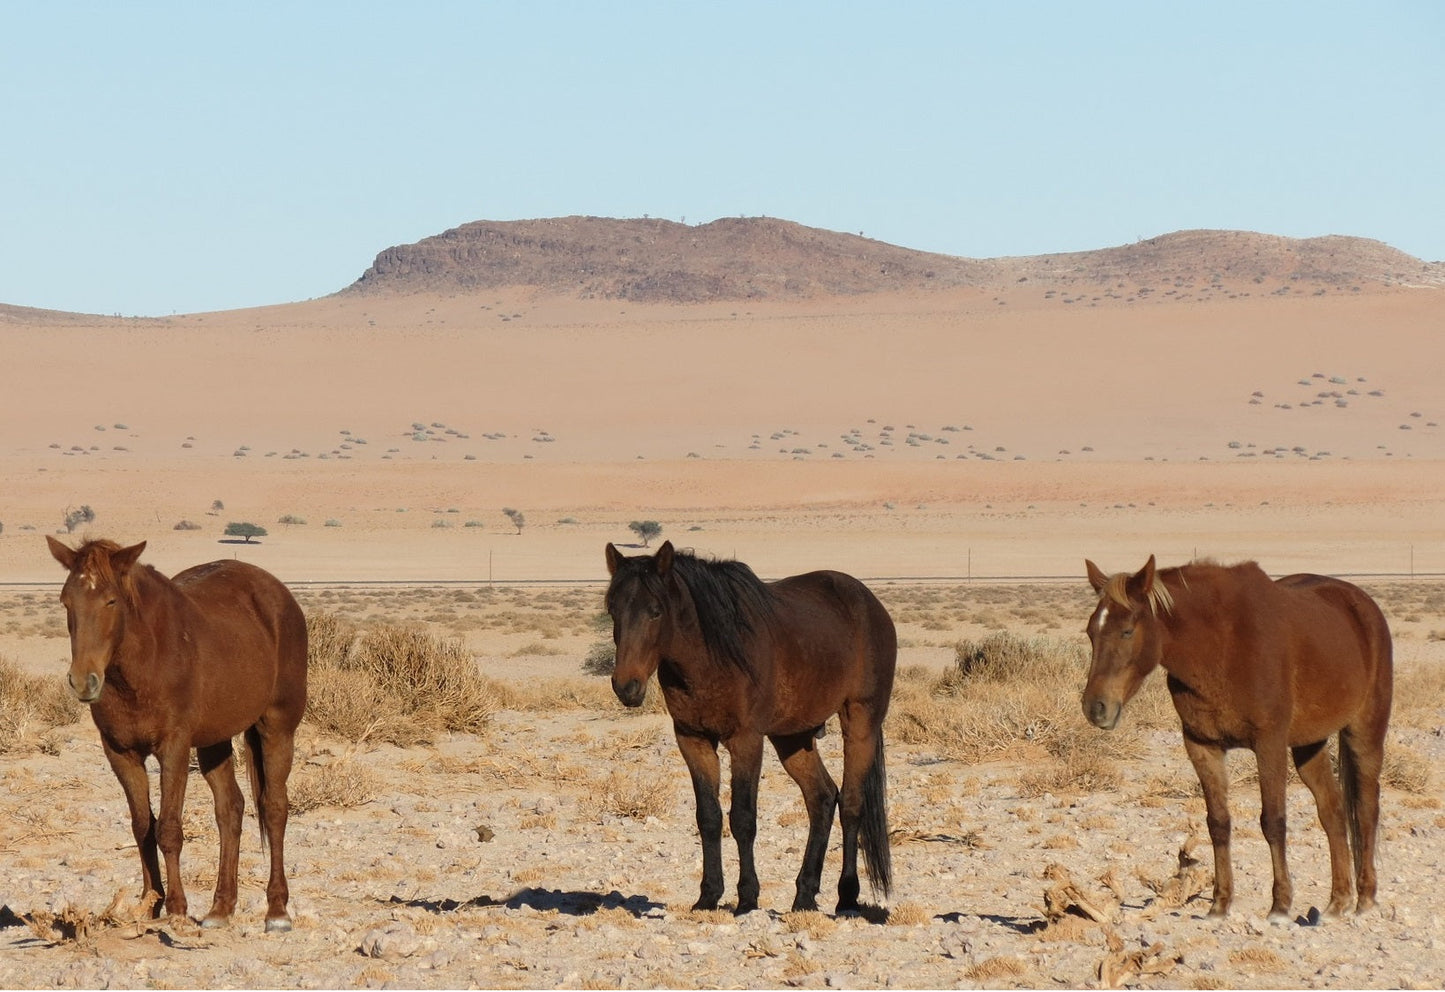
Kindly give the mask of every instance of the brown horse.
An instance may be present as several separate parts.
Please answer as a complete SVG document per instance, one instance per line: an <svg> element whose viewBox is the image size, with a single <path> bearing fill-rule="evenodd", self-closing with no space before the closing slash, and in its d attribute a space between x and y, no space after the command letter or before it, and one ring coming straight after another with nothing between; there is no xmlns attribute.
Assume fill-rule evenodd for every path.
<svg viewBox="0 0 1445 992"><path fill-rule="evenodd" d="M221 852L212 907L201 925L218 926L228 921L236 906L239 847L244 800L235 778L232 737L243 732L262 843L271 849L266 930L289 930L288 886L284 870L284 834L288 816L287 780L293 760L293 734L305 710L308 649L305 616L285 586L267 572L240 561L219 561L192 567L169 579L138 561L145 542L124 549L110 541L89 541L76 550L48 537L51 553L69 573L60 597L66 608L72 651L69 685L79 700L89 705L105 754L125 793L142 867L142 900L163 898L167 914L184 917L188 908L178 864L183 840L182 813L190 749L196 748L199 766L214 795ZM160 815L152 814L145 761L153 753L160 764ZM165 857L166 879L161 883L157 848Z"/></svg>
<svg viewBox="0 0 1445 992"><path fill-rule="evenodd" d="M641 705L650 676L657 675L693 785L703 852L703 875L697 909L715 909L725 887L722 872L719 742L729 751L731 772L730 826L739 851L737 915L756 909L760 889L753 856L763 737L770 739L786 771L801 788L811 824L792 909L814 910L839 793L815 746L830 715L839 715L844 753L842 790L843 865L838 888L838 911L858 908L857 854L861 844L872 887L886 895L891 885L882 727L897 664L894 622L876 597L859 580L835 571L818 571L764 584L741 562L702 560L665 542L654 556L625 557L610 543L605 554L611 577L605 603L613 620L617 659L611 685L625 706Z"/></svg>
<svg viewBox="0 0 1445 992"><path fill-rule="evenodd" d="M1256 755L1262 800L1261 829L1271 851L1274 881L1270 917L1286 917L1293 893L1285 855L1287 752L1313 795L1329 843L1332 871L1330 915L1346 909L1351 893L1350 857L1352 852L1359 913L1375 905L1376 881L1374 858L1379 809L1379 780L1392 695L1392 639L1377 603L1355 585L1320 575L1296 574L1273 581L1253 562L1227 567L1202 562L1157 572L1153 555L1139 573L1108 576L1086 560L1088 579L1101 598L1086 628L1092 643L1092 664L1082 698L1084 714L1103 730L1116 727L1122 708L1157 664L1165 667L1169 691L1181 721L1185 748L1202 785L1216 865L1211 916L1227 913L1233 889L1225 751L1249 747ZM1332 778L1327 738L1338 731L1339 784Z"/></svg>

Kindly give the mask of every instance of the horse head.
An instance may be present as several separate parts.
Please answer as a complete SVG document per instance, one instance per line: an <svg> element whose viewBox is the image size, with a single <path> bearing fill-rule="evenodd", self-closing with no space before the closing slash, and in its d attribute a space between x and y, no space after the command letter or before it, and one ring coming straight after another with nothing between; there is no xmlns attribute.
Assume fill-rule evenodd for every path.
<svg viewBox="0 0 1445 992"><path fill-rule="evenodd" d="M672 634L679 607L685 599L685 588L673 572L674 548L669 540L663 543L655 555L624 556L610 542L606 547L606 558L611 580L606 595L606 607L612 619L616 658L611 687L625 706L636 707L643 702L648 680L657 670Z"/></svg>
<svg viewBox="0 0 1445 992"><path fill-rule="evenodd" d="M67 612L67 622L72 650L72 661L68 678L70 688L80 702L90 704L99 698L109 666L121 642L133 598L132 570L146 546L145 541L126 549L109 541L91 541L74 550L53 537L46 536L51 553L69 573L60 597Z"/></svg>
<svg viewBox="0 0 1445 992"><path fill-rule="evenodd" d="M1123 707L1136 693L1144 678L1161 661L1162 649L1160 612L1169 612L1173 605L1168 591L1156 579L1156 559L1151 555L1144 567L1133 575L1122 573L1107 576L1091 561L1085 560L1089 581L1101 598L1086 627L1092 648L1091 666L1082 697L1082 706L1087 719L1097 727L1110 730L1117 726Z"/></svg>

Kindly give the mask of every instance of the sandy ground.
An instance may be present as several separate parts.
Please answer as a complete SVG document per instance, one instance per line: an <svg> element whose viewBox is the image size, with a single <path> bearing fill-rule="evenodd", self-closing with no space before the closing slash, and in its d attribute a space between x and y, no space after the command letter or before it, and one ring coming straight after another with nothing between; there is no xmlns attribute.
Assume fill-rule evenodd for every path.
<svg viewBox="0 0 1445 992"><path fill-rule="evenodd" d="M150 320L4 325L8 358L0 367L0 583L49 603L61 574L43 546L71 509L90 506L96 519L71 533L149 542L145 560L169 572L222 556L254 561L311 595L328 583L403 583L437 590L565 582L601 591L605 542L632 543L629 521L654 518L676 544L747 561L768 578L817 567L843 568L882 588L908 579L1082 578L1085 556L1112 570L1205 557L1258 559L1271 574L1303 570L1372 577L1445 575L1444 297L1424 289L1306 298L1249 295L1231 299L1123 301L957 293L797 304L650 307L534 296L319 300L291 306ZM626 715L604 699L591 711L502 712L491 735L365 753L385 797L359 808L298 814L291 839L297 930L285 938L260 935L259 854L247 833L241 914L219 934L181 923L106 929L94 942L47 947L22 927L0 927L0 986L817 986L1090 985L1106 975L1148 987L1439 987L1445 980L1433 881L1440 871L1440 793L1389 797L1380 913L1318 927L1264 924L1268 866L1249 784L1234 789L1238 909L1226 924L1203 920L1199 900L1169 910L1145 881L1172 878L1180 846L1203 827L1176 735L1161 734L1125 781L1179 780L1178 794L1161 802L1132 784L1114 793L1021 797L1016 779L1028 755L975 767L904 744L889 749L898 878L894 919L796 919L786 915L801 837L797 796L774 762L766 768L761 856L765 910L741 920L689 914L698 864L685 778L662 714ZM136 882L117 789L84 723L59 733L50 752L0 758L0 901L21 915L73 904L95 913ZM1092 895L1111 866L1123 906L1108 924L1045 925L1045 868L1057 861ZM43 604L31 615L7 600L0 618L0 653L33 671L57 670L67 650ZM1290 806L1298 913L1325 901L1325 849L1306 795L1295 785ZM596 777L614 768L669 785L666 812L640 821L590 808ZM557 656L514 658L521 637L465 636L493 675L573 675L588 642L563 639ZM214 853L204 787L192 783L188 866L193 908L205 908ZM904 651L908 664L947 665L956 631L913 632ZM1400 655L1412 664L1442 664L1430 615L1413 619ZM230 543L223 528L244 520L270 531L256 543ZM1411 748L1438 759L1439 727L1412 731ZM311 739L302 760L323 767L342 746ZM58 832L33 819L42 804L66 825ZM502 509L526 514L519 534Z"/></svg>

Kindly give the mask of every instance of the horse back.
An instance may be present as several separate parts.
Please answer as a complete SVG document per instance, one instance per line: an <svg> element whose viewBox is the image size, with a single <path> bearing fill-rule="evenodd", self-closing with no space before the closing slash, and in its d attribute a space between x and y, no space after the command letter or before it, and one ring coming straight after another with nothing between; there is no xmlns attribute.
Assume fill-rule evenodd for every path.
<svg viewBox="0 0 1445 992"><path fill-rule="evenodd" d="M287 587L270 573L254 565L236 560L222 560L198 565L178 573L170 582L183 603L186 637L195 644L196 662L203 678L212 684L225 681L246 686L246 696L267 685L268 706L279 703L299 719L305 700L308 647L305 615Z"/></svg>
<svg viewBox="0 0 1445 992"><path fill-rule="evenodd" d="M1377 603L1358 586L1332 577L1303 573L1285 576L1275 581L1286 607L1281 614L1289 618L1294 661L1295 717L1291 725L1308 724L1313 713L1322 725L1347 723L1361 710L1388 713L1393 679L1392 641L1387 622ZM1304 736L1310 736L1313 731L1305 729Z"/></svg>
<svg viewBox="0 0 1445 992"><path fill-rule="evenodd" d="M887 610L865 584L846 573L824 570L789 577L771 584L784 620L785 635L780 639L805 660L807 666L854 687L866 682L886 699L891 690L896 664L897 643L895 626Z"/></svg>

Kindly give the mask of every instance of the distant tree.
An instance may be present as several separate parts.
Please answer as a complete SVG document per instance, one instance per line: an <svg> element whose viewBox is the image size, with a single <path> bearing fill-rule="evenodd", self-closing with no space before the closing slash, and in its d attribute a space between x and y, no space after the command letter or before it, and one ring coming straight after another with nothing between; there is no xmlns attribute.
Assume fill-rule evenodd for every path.
<svg viewBox="0 0 1445 992"><path fill-rule="evenodd" d="M659 522L652 520L632 521L629 525L629 529L641 539L644 548L650 546L650 541L660 535L663 528Z"/></svg>
<svg viewBox="0 0 1445 992"><path fill-rule="evenodd" d="M210 514L215 515L224 510L224 503L219 499L214 499L211 505Z"/></svg>
<svg viewBox="0 0 1445 992"><path fill-rule="evenodd" d="M513 508L504 508L502 512L508 517L511 522L516 528L519 535L520 535L525 524L525 517L522 512Z"/></svg>
<svg viewBox="0 0 1445 992"><path fill-rule="evenodd" d="M253 537L265 537L268 533L265 528L248 522L231 522L225 527L224 535L244 538L246 543L250 543Z"/></svg>
<svg viewBox="0 0 1445 992"><path fill-rule="evenodd" d="M289 526L296 525L306 525L306 519L296 515L288 513L278 518L278 523Z"/></svg>
<svg viewBox="0 0 1445 992"><path fill-rule="evenodd" d="M64 517L64 523L67 533L73 533L76 527L84 523L91 523L95 518L95 513L87 504L77 508L68 508Z"/></svg>

